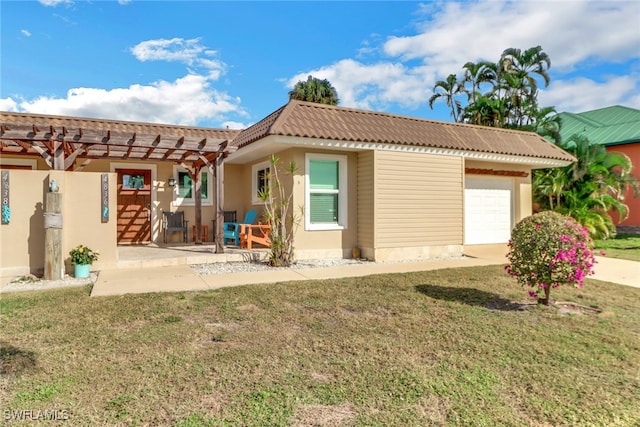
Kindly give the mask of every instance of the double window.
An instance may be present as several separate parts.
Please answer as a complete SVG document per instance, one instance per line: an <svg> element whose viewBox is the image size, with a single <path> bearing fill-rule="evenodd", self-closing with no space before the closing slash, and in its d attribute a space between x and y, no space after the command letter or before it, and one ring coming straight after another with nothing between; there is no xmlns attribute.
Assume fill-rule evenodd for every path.
<svg viewBox="0 0 640 427"><path fill-rule="evenodd" d="M347 157L339 155L306 154L306 196L305 225L307 230L325 230L346 228L347 224Z"/></svg>
<svg viewBox="0 0 640 427"><path fill-rule="evenodd" d="M174 175L176 178L176 183L174 191L174 206L187 206L195 204L195 185L189 174L185 169L176 166L174 169ZM209 173L205 170L201 170L200 175L200 180L202 205L213 205L212 189L212 184Z"/></svg>

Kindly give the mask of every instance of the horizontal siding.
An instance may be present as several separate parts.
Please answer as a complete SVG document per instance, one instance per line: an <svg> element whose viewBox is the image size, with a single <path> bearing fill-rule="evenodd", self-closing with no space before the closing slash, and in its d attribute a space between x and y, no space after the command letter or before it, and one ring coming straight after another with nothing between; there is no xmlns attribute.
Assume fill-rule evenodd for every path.
<svg viewBox="0 0 640 427"><path fill-rule="evenodd" d="M463 167L462 158L414 153L386 152L378 151L376 155L376 247L381 248L461 244L463 237Z"/></svg>
<svg viewBox="0 0 640 427"><path fill-rule="evenodd" d="M357 204L358 208L357 227L357 236L358 246L362 248L374 248L375 225L374 220L375 213L374 202L375 193L374 182L374 151L367 151L358 153L357 162Z"/></svg>

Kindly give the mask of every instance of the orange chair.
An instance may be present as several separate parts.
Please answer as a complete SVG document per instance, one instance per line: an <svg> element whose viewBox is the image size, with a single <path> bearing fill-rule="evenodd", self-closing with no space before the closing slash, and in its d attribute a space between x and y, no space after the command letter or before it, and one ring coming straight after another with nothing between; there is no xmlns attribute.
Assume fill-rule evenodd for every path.
<svg viewBox="0 0 640 427"><path fill-rule="evenodd" d="M252 250L253 243L257 243L266 247L270 247L270 235L271 227L266 224L259 224L255 225L249 224L240 224L240 247L245 247L249 250Z"/></svg>

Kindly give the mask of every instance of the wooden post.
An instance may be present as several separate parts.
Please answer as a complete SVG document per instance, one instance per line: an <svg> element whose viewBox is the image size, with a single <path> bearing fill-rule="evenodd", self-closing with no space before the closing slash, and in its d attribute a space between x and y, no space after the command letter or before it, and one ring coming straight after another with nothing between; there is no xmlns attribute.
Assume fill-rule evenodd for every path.
<svg viewBox="0 0 640 427"><path fill-rule="evenodd" d="M224 220L224 172L223 163L224 153L219 152L215 162L216 199L216 219L215 224L216 224L214 232L216 247L216 253L224 253L224 238L223 234Z"/></svg>
<svg viewBox="0 0 640 427"><path fill-rule="evenodd" d="M201 237L202 237L201 231L202 227L202 208L201 185L201 181L200 177L201 165L194 165L193 181L195 194L194 193L195 209L195 232L194 241L196 245L201 245L202 241Z"/></svg>
<svg viewBox="0 0 640 427"><path fill-rule="evenodd" d="M57 192L47 192L45 198L44 226L45 230L45 263L44 280L58 280L63 278L64 274L64 266L62 250L62 194Z"/></svg>

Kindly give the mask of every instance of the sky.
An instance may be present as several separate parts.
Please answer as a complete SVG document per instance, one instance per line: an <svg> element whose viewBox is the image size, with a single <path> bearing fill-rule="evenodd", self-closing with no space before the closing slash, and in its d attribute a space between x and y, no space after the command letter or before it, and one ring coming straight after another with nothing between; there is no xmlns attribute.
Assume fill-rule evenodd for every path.
<svg viewBox="0 0 640 427"><path fill-rule="evenodd" d="M554 106L558 112L580 112L617 105L640 109L640 1L505 1L501 0L460 2L370 1L232 1L82 1L66 0L0 1L0 110L234 129L246 128L285 104L295 83L310 76L329 80L336 89L342 106L451 122L450 110L441 101L428 108L435 82L453 73L461 76L465 62L497 61L504 49L541 46L551 59L550 86L540 85L539 106Z"/></svg>

